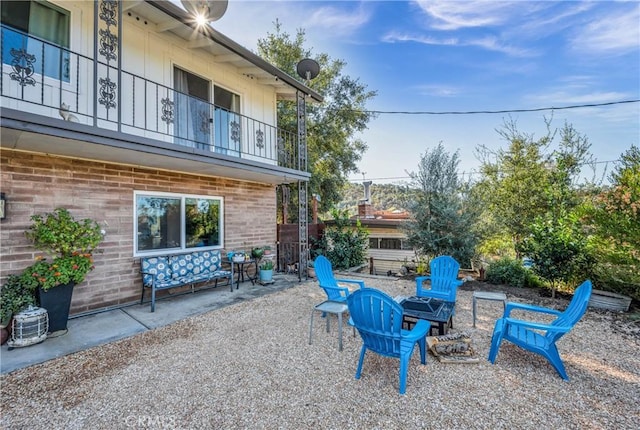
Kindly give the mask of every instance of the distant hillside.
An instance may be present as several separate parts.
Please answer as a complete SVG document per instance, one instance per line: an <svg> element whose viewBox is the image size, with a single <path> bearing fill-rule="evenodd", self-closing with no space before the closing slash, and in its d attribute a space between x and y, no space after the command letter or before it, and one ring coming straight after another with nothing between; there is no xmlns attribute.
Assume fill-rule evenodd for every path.
<svg viewBox="0 0 640 430"><path fill-rule="evenodd" d="M407 202L409 198L411 190L408 185L386 184L379 184L373 183L370 188L371 194L371 200L374 210L406 210ZM361 183L349 183L343 193L343 200L336 206L341 210L347 209L350 215L357 215L357 206L359 201L364 199L364 187Z"/></svg>

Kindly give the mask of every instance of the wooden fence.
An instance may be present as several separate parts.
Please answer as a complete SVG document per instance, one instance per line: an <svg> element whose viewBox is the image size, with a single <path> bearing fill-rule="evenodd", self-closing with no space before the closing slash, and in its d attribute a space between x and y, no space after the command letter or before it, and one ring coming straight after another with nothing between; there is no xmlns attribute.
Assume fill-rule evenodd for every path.
<svg viewBox="0 0 640 430"><path fill-rule="evenodd" d="M298 224L278 224L277 229L277 271L284 272L292 272L297 271L297 264L299 260L299 228ZM312 245L312 238L317 239L321 238L324 231L324 224L308 224L308 239L309 249Z"/></svg>

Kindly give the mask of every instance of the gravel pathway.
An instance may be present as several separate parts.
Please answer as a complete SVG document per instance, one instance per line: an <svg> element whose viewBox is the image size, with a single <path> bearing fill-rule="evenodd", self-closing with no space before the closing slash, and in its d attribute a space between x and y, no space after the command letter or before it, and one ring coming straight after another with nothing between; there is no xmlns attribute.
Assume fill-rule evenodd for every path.
<svg viewBox="0 0 640 430"><path fill-rule="evenodd" d="M557 343L571 381L564 382L544 359L504 342L495 366L486 361L494 321L503 313L500 302L479 301L477 328L472 328L470 289L459 290L453 331L469 332L481 361L477 364L443 364L429 354L426 366L421 366L417 349L409 366L406 396L398 395L398 360L367 354L361 380L354 379L361 342L348 328L344 333L344 351L337 350L337 324L333 319L330 333L325 332L323 319L315 317L313 345L308 344L309 316L313 305L323 300L323 294L313 281L283 291L223 308L127 339L1 376L2 396L0 426L7 429L120 429L143 428L187 429L349 429L456 429L640 429L640 337L636 326L620 315L590 309L577 326ZM367 284L394 295L411 295L415 287L412 281L367 278ZM563 309L567 301L539 298L542 303ZM509 300L529 301L509 294Z"/></svg>

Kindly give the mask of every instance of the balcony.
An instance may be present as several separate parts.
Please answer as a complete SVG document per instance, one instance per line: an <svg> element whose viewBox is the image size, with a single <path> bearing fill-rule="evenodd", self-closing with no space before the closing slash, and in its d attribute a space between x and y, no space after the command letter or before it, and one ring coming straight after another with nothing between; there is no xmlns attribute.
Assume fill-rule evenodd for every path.
<svg viewBox="0 0 640 430"><path fill-rule="evenodd" d="M213 163L220 160L227 163L240 162L249 169L253 165L262 166L263 170L293 171L304 175L298 151L297 134L225 109L130 72L106 64L2 25L2 73L0 88L3 108L67 121L69 129L83 129L77 125L101 129L111 135L123 136L132 142L143 140L163 149L167 148L189 153L191 157Z"/></svg>

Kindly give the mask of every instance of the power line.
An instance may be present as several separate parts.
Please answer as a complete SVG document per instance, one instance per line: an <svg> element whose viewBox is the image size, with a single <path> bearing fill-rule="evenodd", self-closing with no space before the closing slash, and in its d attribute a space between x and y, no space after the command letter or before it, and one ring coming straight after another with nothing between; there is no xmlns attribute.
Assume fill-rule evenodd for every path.
<svg viewBox="0 0 640 430"><path fill-rule="evenodd" d="M555 107L551 107L524 109L487 110L471 111L391 111L369 110L354 110L357 112L375 114L389 114L412 115L461 115L484 114L496 114L513 113L534 112L552 110L566 110L570 109L616 105L640 102L640 99L633 99L631 100L626 100L610 102L584 104Z"/></svg>

